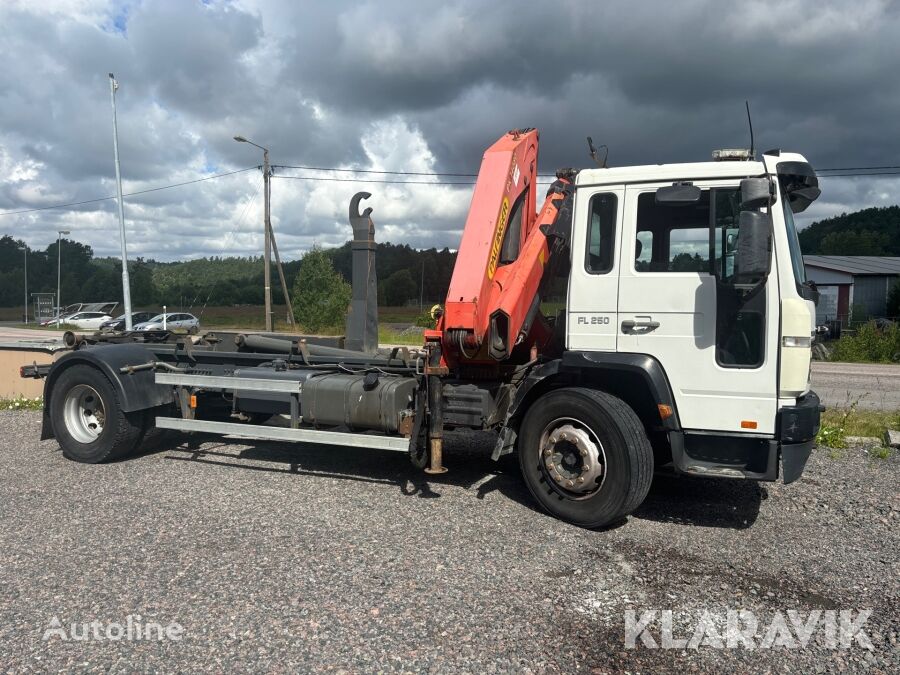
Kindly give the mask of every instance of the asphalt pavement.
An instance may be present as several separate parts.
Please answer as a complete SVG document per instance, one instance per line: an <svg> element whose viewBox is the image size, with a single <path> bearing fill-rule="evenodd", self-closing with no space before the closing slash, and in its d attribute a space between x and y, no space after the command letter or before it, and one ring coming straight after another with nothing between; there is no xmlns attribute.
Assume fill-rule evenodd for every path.
<svg viewBox="0 0 900 675"><path fill-rule="evenodd" d="M790 486L727 480L658 477L645 504L627 521L604 531L579 530L535 509L513 462L490 461L491 438L485 434L451 434L446 444L447 475L428 478L398 453L157 434L142 455L108 465L88 466L65 461L54 441L39 441L39 412L0 412L0 671L175 672L375 672L749 672L900 671L900 503L897 490L900 459L869 456L864 449L815 453L803 479ZM757 647L653 649L642 642L629 649L625 637L625 612L673 611L676 635L688 637L706 610L721 618L729 609L751 611L760 623ZM806 646L761 647L764 629L786 610L836 612L872 610L863 627L873 646L830 647L821 629ZM112 638L132 624L173 629L161 639ZM656 622L650 631L660 645L662 628Z"/></svg>
<svg viewBox="0 0 900 675"><path fill-rule="evenodd" d="M827 407L848 407L855 403L862 409L891 411L900 410L900 365L886 364L866 364L812 361L812 386Z"/></svg>

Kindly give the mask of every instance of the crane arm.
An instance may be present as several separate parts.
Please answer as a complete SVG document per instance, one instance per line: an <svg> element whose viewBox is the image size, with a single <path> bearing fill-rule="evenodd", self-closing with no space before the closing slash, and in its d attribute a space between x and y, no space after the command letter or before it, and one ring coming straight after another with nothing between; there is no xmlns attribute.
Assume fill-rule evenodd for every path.
<svg viewBox="0 0 900 675"><path fill-rule="evenodd" d="M494 363L508 359L515 345L527 339L539 310L541 285L559 249L567 245L571 218L571 173L559 173L539 213L536 204L538 132L528 129L508 132L485 152L473 195L449 288L444 312L431 339L440 338L445 359L450 363Z"/></svg>

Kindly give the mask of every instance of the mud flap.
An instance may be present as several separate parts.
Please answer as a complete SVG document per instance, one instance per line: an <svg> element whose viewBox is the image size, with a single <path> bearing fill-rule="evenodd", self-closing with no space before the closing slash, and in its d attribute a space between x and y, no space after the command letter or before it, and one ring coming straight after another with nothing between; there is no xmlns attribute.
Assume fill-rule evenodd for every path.
<svg viewBox="0 0 900 675"><path fill-rule="evenodd" d="M801 477L808 459L815 444L812 440L803 443L787 444L782 444L781 451L782 476L784 484L792 483Z"/></svg>

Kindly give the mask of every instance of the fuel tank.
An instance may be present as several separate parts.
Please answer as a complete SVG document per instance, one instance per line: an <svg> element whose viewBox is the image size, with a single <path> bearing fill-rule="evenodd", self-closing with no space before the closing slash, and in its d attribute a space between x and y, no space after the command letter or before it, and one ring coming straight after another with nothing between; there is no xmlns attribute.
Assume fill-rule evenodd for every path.
<svg viewBox="0 0 900 675"><path fill-rule="evenodd" d="M365 374L336 373L328 370L302 369L277 370L267 367L235 369L234 377L296 381L300 395L300 412L303 423L318 426L345 426L352 430L373 430L399 434L401 422L412 415L414 398L418 383L414 376L387 375L376 372ZM234 410L247 413L289 414L291 394L284 392L247 391L236 389L234 393Z"/></svg>
<svg viewBox="0 0 900 675"><path fill-rule="evenodd" d="M403 376L388 376L341 374L330 373L309 378L303 383L301 391L301 413L304 423L320 426L344 425L353 430L377 430L389 433L399 433L402 419L410 414L413 408L414 395L418 385L415 377Z"/></svg>

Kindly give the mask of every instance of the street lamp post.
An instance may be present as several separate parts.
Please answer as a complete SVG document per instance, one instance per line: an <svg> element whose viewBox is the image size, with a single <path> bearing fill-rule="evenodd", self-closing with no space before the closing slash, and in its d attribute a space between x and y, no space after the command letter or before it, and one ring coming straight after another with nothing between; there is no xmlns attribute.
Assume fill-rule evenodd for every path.
<svg viewBox="0 0 900 675"><path fill-rule="evenodd" d="M64 235L69 235L71 231L63 230L58 230L58 273L57 296L56 300L57 302L57 328L59 328L61 324L61 314L62 308L60 296L61 292L61 237Z"/></svg>
<svg viewBox="0 0 900 675"><path fill-rule="evenodd" d="M234 136L235 141L249 144L263 150L264 206L264 291L265 313L265 329L268 333L273 331L272 318L270 272L270 254L271 248L270 225L270 197L269 184L270 178L269 155L268 149L253 142L242 136Z"/></svg>
<svg viewBox="0 0 900 675"><path fill-rule="evenodd" d="M120 233L120 243L122 263L122 275L123 297L125 316L125 330L132 331L132 309L129 273L128 268L122 186L118 149L117 132L116 99L115 95L118 85L114 77L113 73L109 73L110 83L113 129L114 155L117 191L118 214Z"/></svg>

